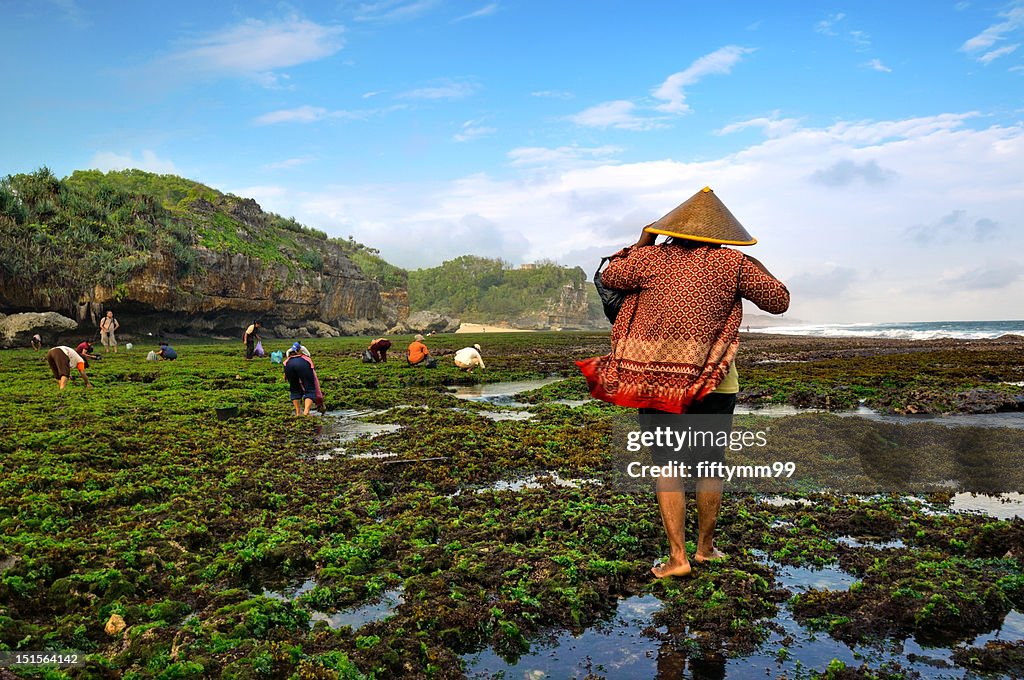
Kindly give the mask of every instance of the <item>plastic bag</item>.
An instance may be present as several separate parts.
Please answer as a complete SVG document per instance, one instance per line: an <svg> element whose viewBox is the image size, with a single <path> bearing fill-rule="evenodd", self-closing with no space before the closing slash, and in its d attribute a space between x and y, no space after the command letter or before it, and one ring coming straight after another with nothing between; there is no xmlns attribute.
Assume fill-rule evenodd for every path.
<svg viewBox="0 0 1024 680"><path fill-rule="evenodd" d="M270 357L271 363L277 364L281 364L283 361L283 352L279 351L280 350L271 352Z"/></svg>
<svg viewBox="0 0 1024 680"><path fill-rule="evenodd" d="M254 355L262 358L266 356L265 350L262 345L262 341L258 341L254 348Z"/></svg>
<svg viewBox="0 0 1024 680"><path fill-rule="evenodd" d="M606 262L611 261L609 257L602 258L598 268L593 277L594 284L601 299L604 312L610 323L614 324L616 318L626 297L636 291L626 291L605 287L601 280L601 272Z"/></svg>

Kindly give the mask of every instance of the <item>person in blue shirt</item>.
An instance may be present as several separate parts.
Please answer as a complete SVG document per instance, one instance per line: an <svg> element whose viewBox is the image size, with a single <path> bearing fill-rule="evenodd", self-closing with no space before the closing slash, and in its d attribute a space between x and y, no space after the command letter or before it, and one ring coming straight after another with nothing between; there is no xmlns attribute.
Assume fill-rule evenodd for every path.
<svg viewBox="0 0 1024 680"><path fill-rule="evenodd" d="M169 345L165 342L161 342L158 350L156 353L161 360L175 360L178 356L174 348Z"/></svg>

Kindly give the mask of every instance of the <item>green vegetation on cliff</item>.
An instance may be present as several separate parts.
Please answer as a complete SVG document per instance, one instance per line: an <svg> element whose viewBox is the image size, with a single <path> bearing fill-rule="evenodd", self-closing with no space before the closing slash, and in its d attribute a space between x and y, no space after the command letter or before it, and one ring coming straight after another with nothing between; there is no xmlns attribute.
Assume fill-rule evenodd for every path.
<svg viewBox="0 0 1024 680"><path fill-rule="evenodd" d="M170 259L179 278L199 272L201 248L285 265L293 275L300 270L324 272L326 249L337 248L384 291L408 289L411 310L432 310L479 322L512 321L543 313L559 301L564 285L580 286L586 279L584 271L547 262L516 269L502 260L465 255L436 267L408 272L381 259L379 251L351 239L329 238L325 232L304 226L293 219L263 211L254 200L226 194L189 179L134 170L103 172L96 170L77 171L61 180L45 167L33 173L10 175L0 179L0 285L31 292L35 304L53 309L71 308L83 294L89 296L97 285L117 292L159 252Z"/></svg>
<svg viewBox="0 0 1024 680"><path fill-rule="evenodd" d="M509 321L544 309L549 301L558 299L562 288L569 283L577 287L586 280L586 275L581 268L567 268L549 261L517 268L502 260L465 255L433 268L410 271L408 278L409 303L412 309L429 309L442 313L458 315L467 320L484 322L500 320Z"/></svg>
<svg viewBox="0 0 1024 680"><path fill-rule="evenodd" d="M262 211L255 201L223 193L185 178L131 170L104 173L96 170L78 171L62 180L43 167L35 173L11 175L0 180L0 281L32 290L39 299L60 306L70 306L80 293L99 285L115 289L148 262L154 250L169 254L179 275L187 275L197 269L197 247L224 253L235 253L285 265L291 270L323 271L324 257L317 242L338 247L369 276L387 287L404 286L404 271L385 263L375 251L351 240L329 239L324 232L301 225L297 220Z"/></svg>

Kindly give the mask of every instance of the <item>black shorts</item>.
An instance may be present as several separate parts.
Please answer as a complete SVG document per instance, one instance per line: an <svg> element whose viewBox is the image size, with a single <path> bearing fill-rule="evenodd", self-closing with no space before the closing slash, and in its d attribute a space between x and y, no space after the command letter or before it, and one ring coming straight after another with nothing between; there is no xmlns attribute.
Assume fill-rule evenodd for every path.
<svg viewBox="0 0 1024 680"><path fill-rule="evenodd" d="M736 394L712 393L700 400L691 404L683 414L675 414L651 408L641 408L638 415L642 431L652 431L658 428L670 427L681 434L698 432L698 443L680 446L649 446L654 465L662 467L673 462L686 465L694 471L700 463L725 463L725 447L722 443L723 439L727 441L732 431L732 418L736 403Z"/></svg>

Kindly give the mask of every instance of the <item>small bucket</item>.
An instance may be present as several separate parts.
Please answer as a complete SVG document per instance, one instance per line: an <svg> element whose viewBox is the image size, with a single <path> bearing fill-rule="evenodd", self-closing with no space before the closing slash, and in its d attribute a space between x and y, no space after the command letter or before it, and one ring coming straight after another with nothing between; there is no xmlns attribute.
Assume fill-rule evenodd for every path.
<svg viewBox="0 0 1024 680"><path fill-rule="evenodd" d="M217 407L215 409L218 420L222 421L237 417L238 413L238 405L225 405L227 406Z"/></svg>

